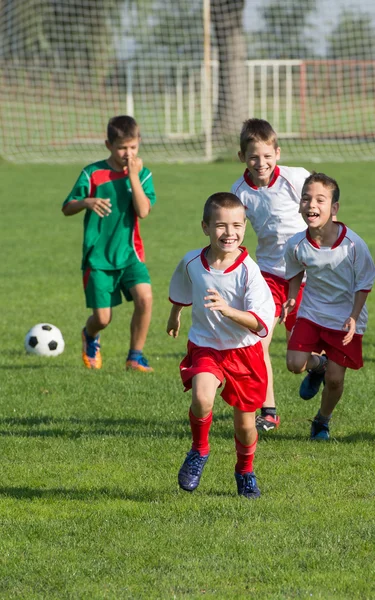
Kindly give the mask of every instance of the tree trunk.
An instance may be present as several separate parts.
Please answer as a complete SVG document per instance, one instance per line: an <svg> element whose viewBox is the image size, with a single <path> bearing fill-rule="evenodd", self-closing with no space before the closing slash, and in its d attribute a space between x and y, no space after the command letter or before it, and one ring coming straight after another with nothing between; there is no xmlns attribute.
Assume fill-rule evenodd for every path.
<svg viewBox="0 0 375 600"><path fill-rule="evenodd" d="M245 37L243 26L243 18L244 0L211 0L211 19L216 39L217 51L219 64L218 91L218 104L214 118L213 133L215 137L239 136L242 122L249 117L247 107L247 84L246 59L247 55Z"/></svg>

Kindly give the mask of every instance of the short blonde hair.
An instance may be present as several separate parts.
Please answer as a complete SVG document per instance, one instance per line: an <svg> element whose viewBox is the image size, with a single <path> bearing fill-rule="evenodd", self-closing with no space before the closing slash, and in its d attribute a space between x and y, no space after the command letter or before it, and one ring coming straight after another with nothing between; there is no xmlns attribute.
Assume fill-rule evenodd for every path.
<svg viewBox="0 0 375 600"><path fill-rule="evenodd" d="M264 142L273 146L275 149L278 148L278 141L276 133L268 121L256 118L252 118L245 121L243 124L240 135L240 149L244 155L250 142Z"/></svg>

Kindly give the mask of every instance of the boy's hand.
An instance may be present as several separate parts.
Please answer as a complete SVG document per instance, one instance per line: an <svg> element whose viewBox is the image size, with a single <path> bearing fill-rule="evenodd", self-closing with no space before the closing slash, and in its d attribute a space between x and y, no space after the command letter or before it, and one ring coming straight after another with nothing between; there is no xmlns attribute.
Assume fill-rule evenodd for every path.
<svg viewBox="0 0 375 600"><path fill-rule="evenodd" d="M106 198L107 199L99 198L85 198L85 208L91 210L97 214L101 217L108 216L111 212L111 204L110 199Z"/></svg>
<svg viewBox="0 0 375 600"><path fill-rule="evenodd" d="M345 346L349 344L352 340L354 336L356 327L356 321L353 317L349 317L345 322L342 328L343 330L348 332L344 337L341 343Z"/></svg>
<svg viewBox="0 0 375 600"><path fill-rule="evenodd" d="M286 319L288 315L293 309L295 307L296 301L294 298L290 298L282 305L281 314L279 318L279 323L285 323Z"/></svg>
<svg viewBox="0 0 375 600"><path fill-rule="evenodd" d="M169 320L168 318L167 328L166 330L168 335L177 339L180 327L180 314L177 315L170 315Z"/></svg>
<svg viewBox="0 0 375 600"><path fill-rule="evenodd" d="M127 165L128 169L129 177L133 175L138 175L138 173L142 170L143 166L143 162L141 158L137 156L133 157L134 156L130 156L128 159L128 163Z"/></svg>
<svg viewBox="0 0 375 600"><path fill-rule="evenodd" d="M212 289L207 289L208 295L204 297L204 300L209 300L208 304L204 304L204 307L208 308L212 311L220 311L223 316L230 316L230 308L227 303L220 295L216 290Z"/></svg>

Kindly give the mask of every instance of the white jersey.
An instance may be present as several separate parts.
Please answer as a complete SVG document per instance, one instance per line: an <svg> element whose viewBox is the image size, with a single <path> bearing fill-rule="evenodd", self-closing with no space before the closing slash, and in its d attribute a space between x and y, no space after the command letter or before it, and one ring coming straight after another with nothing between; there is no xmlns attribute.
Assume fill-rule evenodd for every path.
<svg viewBox="0 0 375 600"><path fill-rule="evenodd" d="M340 233L338 239L332 247L319 247L309 234L308 230L295 235L287 242L285 255L286 263L286 276L288 280L292 278L302 271L306 271L306 283L298 313L298 317L305 318L329 329L342 330L343 325L352 312L356 291L371 291L375 276L375 266L368 248L364 241L355 233L349 229L342 223L338 223L340 227ZM362 310L356 324L356 333L363 334L366 328L368 317L366 304Z"/></svg>
<svg viewBox="0 0 375 600"><path fill-rule="evenodd" d="M299 210L302 188L305 180L310 174L306 169L299 167L276 166L273 176L268 186L258 188L252 181L248 169L245 170L244 175L233 184L231 192L240 198L246 210L246 214L256 234L258 243L256 250L256 259L261 270L285 279L285 268L284 253L286 241L297 232L303 231L306 227Z"/></svg>
<svg viewBox="0 0 375 600"><path fill-rule="evenodd" d="M269 288L262 276L258 267L248 254L246 248L241 248L242 252L233 265L224 271L217 270L210 267L206 258L209 247L188 252L177 266L170 283L169 298L172 303L185 306L192 305L192 325L189 331L189 340L198 346L209 347L219 350L223 350L250 346L256 344L261 337L266 337L272 326L274 320L275 308L274 302ZM224 316L218 311L212 311L204 307L208 288L217 290L222 297L231 307L252 313L263 326L261 332L254 332Z"/></svg>

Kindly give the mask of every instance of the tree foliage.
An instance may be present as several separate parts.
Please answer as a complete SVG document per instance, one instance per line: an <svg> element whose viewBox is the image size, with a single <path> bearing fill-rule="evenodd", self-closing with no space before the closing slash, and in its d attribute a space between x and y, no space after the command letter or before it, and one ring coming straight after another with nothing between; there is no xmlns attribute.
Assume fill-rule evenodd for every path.
<svg viewBox="0 0 375 600"><path fill-rule="evenodd" d="M372 23L370 15L364 13L360 14L349 11L344 11L341 15L338 23L331 33L328 38L328 42L327 57L333 59L342 59L375 60L375 29Z"/></svg>
<svg viewBox="0 0 375 600"><path fill-rule="evenodd" d="M306 33L308 23L308 19L312 12L316 7L316 0L292 0L289 2L281 2L274 0L271 3L263 5L260 10L260 15L264 22L264 27L252 38L256 43L256 56L263 58L288 59L300 59L307 58L312 56L312 41ZM250 53L254 56L254 45Z"/></svg>

